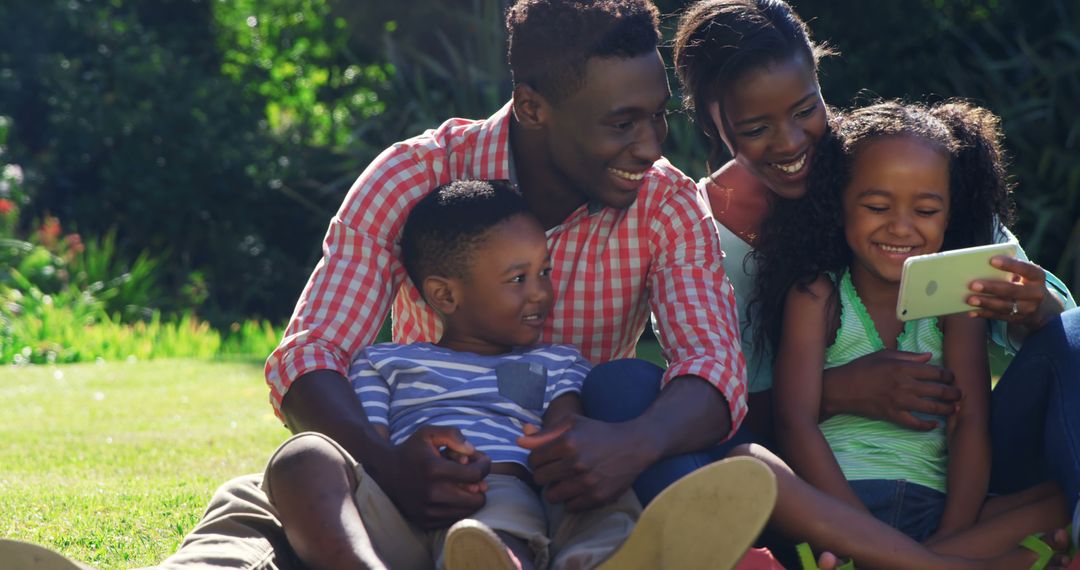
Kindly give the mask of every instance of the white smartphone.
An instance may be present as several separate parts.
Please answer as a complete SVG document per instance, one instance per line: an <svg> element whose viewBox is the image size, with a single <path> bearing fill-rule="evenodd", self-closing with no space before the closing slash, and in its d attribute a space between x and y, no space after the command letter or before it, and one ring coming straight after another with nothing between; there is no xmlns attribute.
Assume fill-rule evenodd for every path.
<svg viewBox="0 0 1080 570"><path fill-rule="evenodd" d="M1017 256L1019 248L1014 241L916 256L906 259L903 268L896 312L898 319L905 321L929 317L965 312L974 309L965 301L972 293L968 287L973 280L980 279L1010 280L1011 274L990 265L990 259L996 255Z"/></svg>

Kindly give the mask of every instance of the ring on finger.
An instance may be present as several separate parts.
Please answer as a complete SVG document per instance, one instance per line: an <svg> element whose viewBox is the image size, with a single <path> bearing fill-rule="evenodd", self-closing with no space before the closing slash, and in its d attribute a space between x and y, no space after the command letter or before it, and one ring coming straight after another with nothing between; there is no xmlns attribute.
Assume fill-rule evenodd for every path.
<svg viewBox="0 0 1080 570"><path fill-rule="evenodd" d="M1016 300L1013 300L1011 306L1010 311L1010 315L1012 316L1016 316L1019 312L1018 304Z"/></svg>

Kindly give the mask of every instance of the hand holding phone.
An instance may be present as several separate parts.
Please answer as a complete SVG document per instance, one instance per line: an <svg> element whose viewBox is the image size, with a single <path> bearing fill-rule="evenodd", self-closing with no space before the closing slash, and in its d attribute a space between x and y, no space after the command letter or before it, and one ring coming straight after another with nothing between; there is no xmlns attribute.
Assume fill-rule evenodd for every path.
<svg viewBox="0 0 1080 570"><path fill-rule="evenodd" d="M896 311L897 317L902 321L965 312L973 309L965 300L972 294L967 285L977 279L994 279L1009 280L1012 273L993 267L989 260L998 254L1016 258L1018 252L1017 243L1007 242L912 257L905 260Z"/></svg>

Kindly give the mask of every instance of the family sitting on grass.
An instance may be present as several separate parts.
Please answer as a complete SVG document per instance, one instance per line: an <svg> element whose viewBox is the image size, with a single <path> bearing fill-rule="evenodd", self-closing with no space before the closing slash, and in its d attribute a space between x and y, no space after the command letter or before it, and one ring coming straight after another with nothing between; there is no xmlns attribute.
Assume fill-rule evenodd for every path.
<svg viewBox="0 0 1080 570"><path fill-rule="evenodd" d="M926 568L1050 568L1070 565L1080 527L1080 311L1062 282L1021 255L992 260L1013 279L971 281L968 313L902 322L895 315L901 266L914 255L1016 239L1009 233L1010 197L998 122L990 112L962 102L922 105L888 101L845 111L828 109L820 94L816 63L828 50L812 42L805 25L783 0L700 0L681 14L673 55L687 105L712 142L713 165L727 152L735 158L696 184L662 158L670 91L659 51L658 12L648 0L518 0L506 12L513 99L486 121L456 119L385 150L360 176L331 221L322 258L301 296L283 340L265 364L273 405L294 435L274 454L264 475L235 478L220 489L200 523L161 568L291 569L296 568L780 568L780 561L809 567ZM632 357L650 314L668 364L666 370ZM988 340L1015 355L991 392L987 355ZM387 314L392 314L394 343L372 345ZM30 559L29 546L7 543L0 550Z"/></svg>

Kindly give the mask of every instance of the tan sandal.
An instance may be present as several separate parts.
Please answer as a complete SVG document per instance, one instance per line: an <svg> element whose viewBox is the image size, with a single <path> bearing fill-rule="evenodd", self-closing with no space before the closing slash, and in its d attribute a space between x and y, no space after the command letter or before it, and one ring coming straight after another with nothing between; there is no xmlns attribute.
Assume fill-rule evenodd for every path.
<svg viewBox="0 0 1080 570"><path fill-rule="evenodd" d="M520 570L520 567L510 555L508 548L493 530L482 522L471 519L462 519L448 529L444 544L443 557L445 570Z"/></svg>
<svg viewBox="0 0 1080 570"><path fill-rule="evenodd" d="M764 463L748 456L722 460L697 470L677 481L657 496L643 512L632 533L617 551L600 566L600 570L720 570L733 568L752 545L770 516L776 499L777 490L775 476Z"/></svg>

